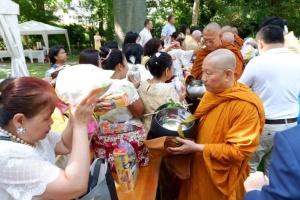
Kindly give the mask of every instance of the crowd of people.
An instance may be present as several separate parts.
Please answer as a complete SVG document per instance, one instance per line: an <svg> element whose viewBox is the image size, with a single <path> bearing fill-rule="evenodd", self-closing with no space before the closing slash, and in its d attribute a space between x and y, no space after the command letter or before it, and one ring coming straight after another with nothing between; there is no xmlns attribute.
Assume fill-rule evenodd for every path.
<svg viewBox="0 0 300 200"><path fill-rule="evenodd" d="M97 135L99 124L104 122L117 123L129 123L139 128L139 137L146 141L151 125L152 115L158 107L170 101L188 107L186 102L192 101L186 95L184 80L188 74L203 82L207 93L201 98L192 100L195 109L189 111L199 120L197 134L197 138L193 140L176 138L182 145L178 147L167 147L168 154L192 156L189 168L190 176L184 180L172 179L172 184L166 186L166 177L175 176L167 162L162 162L157 198L162 200L183 199L193 200L212 199L222 200L259 199L300 199L300 191L297 187L300 183L299 128L297 121L299 114L300 80L300 46L292 31L288 32L287 21L277 17L270 17L261 22L255 38L241 38L238 34L237 28L212 22L203 27L182 25L176 30L175 23L175 16L169 15L166 25L162 29L160 38L153 38L151 34L153 23L149 18L145 20L143 29L139 34L131 31L127 32L122 45L114 41L108 41L102 46L100 42L106 40L97 33L94 37L94 47L83 50L79 56L78 64L88 64L101 69L112 81L112 87L119 86L118 91L125 92L128 105L118 108L105 100L106 96L94 90L78 103L74 105L61 101L55 92L56 80L60 72L66 68L67 57L63 46L58 45L49 48L50 69L46 71L44 80L31 77L10 78L0 83L0 197L5 200L38 198L47 199L74 199L84 194L87 188L90 164L95 155L107 158L105 148L93 146L93 140ZM139 149L143 158L139 166L148 166L148 151L144 146ZM257 172L260 164L264 164L264 172Z"/></svg>

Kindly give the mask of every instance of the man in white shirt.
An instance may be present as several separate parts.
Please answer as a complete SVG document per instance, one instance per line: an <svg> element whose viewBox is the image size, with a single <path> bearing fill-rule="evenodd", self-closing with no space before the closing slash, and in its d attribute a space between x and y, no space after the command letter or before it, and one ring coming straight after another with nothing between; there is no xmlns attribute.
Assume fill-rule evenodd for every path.
<svg viewBox="0 0 300 200"><path fill-rule="evenodd" d="M265 111L265 118L266 118L264 130L260 138L260 143L258 148L252 156L250 160L251 172L255 172L264 155L265 157L265 164L264 162L265 174L268 176L270 157L274 144L273 140L276 133L277 132L293 127L297 125L297 119L299 110L298 97L300 93L300 56L291 52L286 48L284 48L284 37L282 28L275 25L268 25L261 28L257 34L258 48L260 55L250 60L243 73L239 81L249 86L261 99L263 103Z"/></svg>
<svg viewBox="0 0 300 200"><path fill-rule="evenodd" d="M150 32L153 27L153 24L151 20L150 19L146 19L144 23L144 29L139 33L140 37L139 45L140 44L143 48L145 44L145 43L149 41L152 37L152 36L151 32Z"/></svg>
<svg viewBox="0 0 300 200"><path fill-rule="evenodd" d="M171 41L171 36L176 30L174 25L175 21L175 17L173 15L169 15L171 16L168 16L168 22L163 28L161 34L161 39L164 40L165 46L166 46L170 45Z"/></svg>

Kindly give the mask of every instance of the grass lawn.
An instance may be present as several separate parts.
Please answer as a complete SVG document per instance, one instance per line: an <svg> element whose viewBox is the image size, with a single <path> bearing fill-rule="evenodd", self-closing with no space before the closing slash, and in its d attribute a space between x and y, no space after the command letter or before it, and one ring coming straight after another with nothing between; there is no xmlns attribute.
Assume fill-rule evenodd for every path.
<svg viewBox="0 0 300 200"><path fill-rule="evenodd" d="M32 61L35 63L30 63L30 61L27 57L26 60L27 68L31 77L43 78L45 77L45 73L50 67L50 63L38 63L36 58ZM0 69L3 69L11 74L11 62L10 58L4 58L2 63L1 61L0 64ZM78 53L74 53L70 56L69 54L68 57L66 64L73 65L78 63L79 55ZM4 79L6 77L4 73L2 72L0 72L0 79Z"/></svg>

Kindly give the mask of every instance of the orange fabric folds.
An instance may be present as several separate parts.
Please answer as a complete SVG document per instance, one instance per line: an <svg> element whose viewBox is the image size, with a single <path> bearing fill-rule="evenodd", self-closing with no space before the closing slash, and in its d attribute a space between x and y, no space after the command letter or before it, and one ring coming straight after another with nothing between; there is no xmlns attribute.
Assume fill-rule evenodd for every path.
<svg viewBox="0 0 300 200"><path fill-rule="evenodd" d="M241 49L244 43L244 40L237 35L234 35L234 44L237 48Z"/></svg>
<svg viewBox="0 0 300 200"><path fill-rule="evenodd" d="M246 86L240 83L235 82L234 87L227 90L222 93L214 94L210 92L206 92L197 109L193 116L200 118L198 129L198 136L196 142L200 144L204 144L204 149L202 153L195 153L191 165L191 177L183 182L180 192L179 199L192 200L212 199L225 200L229 199L236 200L241 199L244 194L243 183L249 172L249 167L248 162L252 153L255 151L259 143L259 138L264 125L265 117L262 103L258 96L254 93Z"/></svg>
<svg viewBox="0 0 300 200"><path fill-rule="evenodd" d="M224 42L224 43L217 48L218 49L227 49L231 51L235 54L236 60L236 67L234 75L236 81L237 80L238 80L242 74L244 63L242 53L241 55L240 49L233 45ZM202 78L202 69L203 61L208 54L212 52L207 49L208 48L203 48L197 53L196 58L193 65L191 72L192 75L198 80Z"/></svg>
<svg viewBox="0 0 300 200"><path fill-rule="evenodd" d="M149 157L165 157L170 168L175 175L181 179L185 179L190 177L190 162L192 157L191 154L177 155L173 155L168 152L164 146L164 143L167 137L165 136L149 140L144 141L145 146L147 147L150 152L151 156Z"/></svg>

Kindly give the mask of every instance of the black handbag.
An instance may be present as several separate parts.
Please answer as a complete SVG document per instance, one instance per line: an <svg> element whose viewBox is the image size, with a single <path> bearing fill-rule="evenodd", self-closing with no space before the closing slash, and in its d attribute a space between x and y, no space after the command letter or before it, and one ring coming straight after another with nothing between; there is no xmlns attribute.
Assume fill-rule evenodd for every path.
<svg viewBox="0 0 300 200"><path fill-rule="evenodd" d="M111 171L110 166L104 159L100 159L98 158L93 161L93 162L90 168L90 174L87 193L79 198L77 199L80 200L118 200L118 198L114 181Z"/></svg>

